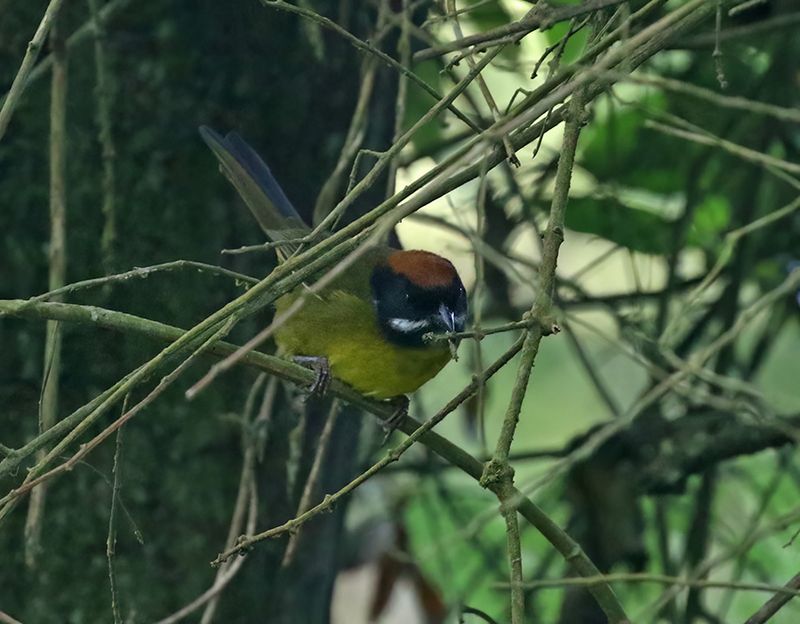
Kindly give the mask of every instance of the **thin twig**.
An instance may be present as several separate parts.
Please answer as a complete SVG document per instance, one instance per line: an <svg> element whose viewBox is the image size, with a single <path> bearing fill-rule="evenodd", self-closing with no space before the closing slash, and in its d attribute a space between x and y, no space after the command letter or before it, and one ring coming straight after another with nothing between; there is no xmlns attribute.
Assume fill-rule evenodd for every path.
<svg viewBox="0 0 800 624"><path fill-rule="evenodd" d="M238 351L211 367L207 373L184 393L187 399L192 400L219 376L231 368L249 352L257 348L271 336L290 319L302 309L309 297L315 296L327 286L331 284L366 253L370 250L372 246L382 240L386 232L393 224L387 220L383 227L377 228L363 244L355 249L311 285L302 289L290 306L274 318L272 322L241 347Z"/></svg>
<svg viewBox="0 0 800 624"><path fill-rule="evenodd" d="M194 269L200 272L230 278L238 282L249 285L256 284L260 281L256 278L214 265L199 262L184 260L176 260L146 267L138 267L125 272L98 278L94 278L71 283L31 298L30 301L41 301L56 300L64 295L84 290L112 284L125 282L135 279L145 279L156 273L182 269Z"/></svg>
<svg viewBox="0 0 800 624"><path fill-rule="evenodd" d="M328 229L338 218L341 213L345 210L368 188L375 182L382 173L396 158L404 147L409 143L419 130L433 120L459 96L465 91L468 86L493 59L496 53L489 53L456 84L447 95L442 98L430 108L401 136L393 142L392 146L384 152L377 154L378 160L369 172L354 186L348 189L347 194L323 221L318 224L309 237L313 238ZM393 195L387 202L406 198L415 184ZM424 176L418 183L424 179L429 181L435 178L432 171L430 176ZM459 154L463 156L466 151L466 147L459 150ZM440 171L444 171L447 167L443 161Z"/></svg>
<svg viewBox="0 0 800 624"><path fill-rule="evenodd" d="M242 531L244 523L246 531L255 530L256 512L255 502L257 490L255 467L256 457L259 441L256 429L259 419L270 417L274 406L276 383L275 377L270 379L261 399L261 404L255 417L253 413L256 398L267 377L262 373L253 384L246 400L242 420L242 439L243 461L238 491L225 544L231 546ZM218 568L213 587L219 589L212 595L208 592L204 595L209 597L199 624L210 624L216 612L224 585L220 585L223 578L228 582L233 579L232 569L239 570L241 566L240 560ZM245 525L245 513L249 509L248 518Z"/></svg>
<svg viewBox="0 0 800 624"><path fill-rule="evenodd" d="M160 396L207 348L216 343L229 332L232 322L229 321L209 335L200 346L175 369L163 378L149 394L79 449L70 459L45 472L45 468L69 446L101 413L99 407L91 413L40 461L31 469L22 484L0 499L0 519L6 517L20 497L24 495L37 486L64 472L69 470L109 436L120 428L130 419Z"/></svg>
<svg viewBox="0 0 800 624"><path fill-rule="evenodd" d="M480 618L488 624L497 624L497 622L486 613L479 609L467 606L464 606L461 610L461 614L459 618L460 624L465 624L466 620L464 619L464 615L473 615Z"/></svg>
<svg viewBox="0 0 800 624"><path fill-rule="evenodd" d="M654 86L659 88L704 100L718 107L744 111L749 113L769 116L781 121L792 123L800 123L800 111L796 108L789 108L750 99L744 97L727 95L689 83L652 74L634 74L630 75L613 71L605 72L616 80L637 84Z"/></svg>
<svg viewBox="0 0 800 624"><path fill-rule="evenodd" d="M114 312L89 306L41 302L33 304L25 301L0 301L0 317L10 315L31 318L52 318L63 321L88 323L131 334L139 334L158 340L177 342L188 332L166 325L119 312ZM531 522L562 555L574 564L580 574L597 575L597 568L573 540L534 503L515 490L513 500L521 515ZM407 415L398 425L398 430L411 434L418 433L420 442L477 481L482 476L483 464L452 442L428 429L419 436L418 431L424 425ZM313 372L303 367L279 358L251 351L243 360L243 364L263 370L299 385L308 385L313 379ZM382 402L365 398L346 385L334 379L329 389L330 393L383 419L393 416L394 408ZM145 367L141 367L118 383L96 400L61 422L71 427L83 421L86 412L107 401L113 393L130 387L130 381ZM229 354L237 350L236 346L219 342L208 347L208 354L220 355ZM0 474L7 474L19 461L20 451L0 462ZM39 442L36 438L24 448L35 448ZM599 594L603 588L591 590ZM476 383L483 383L479 378Z"/></svg>
<svg viewBox="0 0 800 624"><path fill-rule="evenodd" d="M324 460L327 454L330 441L340 410L339 401L333 401L323 429L316 444L317 450L302 493L295 516L299 516L310 508L312 499L319 482ZM291 534L280 566L286 568L291 565L297 550L302 527L298 526L296 530Z"/></svg>
<svg viewBox="0 0 800 624"><path fill-rule="evenodd" d="M716 76L720 88L725 89L729 86L725 77L723 62L723 53L721 47L721 42L720 35L722 28L722 14L723 12L721 0L717 0L716 17L714 33L715 33L715 42L714 49L712 53L712 57L714 61Z"/></svg>
<svg viewBox="0 0 800 624"><path fill-rule="evenodd" d="M793 163L734 143L725 139L711 135L707 133L703 134L669 126L653 120L645 120L645 126L663 133L704 145L720 148L743 159L765 166L769 166L793 174L800 174L800 164Z"/></svg>
<svg viewBox="0 0 800 624"><path fill-rule="evenodd" d="M578 5L547 8L536 6L518 21L473 35L445 44L440 44L433 48L422 50L414 54L414 61L418 62L439 56L461 49L474 46L481 50L505 40L510 36L524 35L538 29L543 30L560 21L566 21L578 16L621 3L624 0L588 0Z"/></svg>
<svg viewBox="0 0 800 624"><path fill-rule="evenodd" d="M748 619L744 624L763 624L770 619L786 604L794 597L800 594L800 574L797 574L782 587L775 590L775 594Z"/></svg>
<svg viewBox="0 0 800 624"><path fill-rule="evenodd" d="M356 48L374 55L383 62L406 76L430 95L440 101L442 97L434 88L412 71L388 55L371 44L360 39L330 19L310 9L290 4L282 0L260 0L265 7L274 8L297 14L339 34ZM447 108L459 119L477 133L482 129L453 105L449 104Z"/></svg>
<svg viewBox="0 0 800 624"><path fill-rule="evenodd" d="M413 25L411 10L408 0L402 0L402 9L400 31L397 46L397 52L402 66L410 68L412 64L411 57L411 48L410 33ZM408 89L409 83L407 74L401 73L398 78L395 106L395 118L392 143L397 142L402 135L405 121L408 97ZM391 163L388 174L386 198L395 195L397 182L397 175L400 165L398 158L394 158Z"/></svg>
<svg viewBox="0 0 800 624"><path fill-rule="evenodd" d="M270 381L262 399L258 417L252 419L255 400L265 380L265 375L261 374L252 385L245 402L242 418L242 442L243 458L239 484L225 545L233 545L237 536L241 533L247 510L246 530L250 532L254 531L257 512L257 487L255 475L255 457L258 444L254 432L253 427L259 419L270 414L275 399L275 389L274 378ZM217 572L212 586L192 601L174 613L160 620L156 624L173 624L192 614L204 605L206 606L201 618L201 624L210 624L215 613L221 593L236 575L244 562L244 558L239 558L228 565L220 567Z"/></svg>
<svg viewBox="0 0 800 624"><path fill-rule="evenodd" d="M257 487L255 473L256 442L251 429L255 399L264 383L265 377L262 373L254 382L246 399L242 417L242 434L243 460L236 500L225 545L232 545L245 522L245 530L253 532L257 516ZM239 558L218 570L212 585L198 597L174 613L158 621L157 624L174 624L207 605L201 618L201 624L211 624L221 593L237 574L244 562L245 558ZM263 396L260 412L270 412L274 398L274 392L266 392ZM246 523L244 516L247 510Z"/></svg>
<svg viewBox="0 0 800 624"><path fill-rule="evenodd" d="M417 440L424 439L424 435L476 392L478 386L490 378L508 362L521 349L521 340L519 340L452 399L435 415L423 424L419 424L400 444L392 449L381 459L335 493L326 495L320 503L291 519L281 525L251 536L243 536L235 547L220 553L211 565L220 565L235 555L245 552L255 544L266 539L270 539L295 530L310 519L334 505L338 500L347 495L391 463L398 460Z"/></svg>
<svg viewBox="0 0 800 624"><path fill-rule="evenodd" d="M780 14L770 18L753 22L740 26L721 31L717 37L716 32L698 34L692 37L677 41L674 47L679 48L701 48L715 45L717 41L724 42L737 39L776 32L785 29L795 28L800 22L800 12Z"/></svg>
<svg viewBox="0 0 800 624"><path fill-rule="evenodd" d="M702 295L719 276L732 257L737 246L744 237L792 214L800 208L800 196L786 205L726 234L723 246L715 263L711 270L704 276L702 281L690 292L683 304L681 315L676 315L667 326L659 339L659 343L666 344L673 339L677 327L681 321L698 303Z"/></svg>
<svg viewBox="0 0 800 624"><path fill-rule="evenodd" d="M733 324L708 345L694 353L688 360L688 366L673 373L645 393L630 406L620 418L602 427L577 447L566 457L555 462L546 475L524 489L527 494L537 490L578 462L594 453L605 441L628 425L649 406L671 391L711 358L717 354L740 335L759 314L780 299L795 291L800 284L800 268L790 274L780 285L764 294L741 313Z"/></svg>
<svg viewBox="0 0 800 624"><path fill-rule="evenodd" d="M114 624L122 624L123 620L121 616L117 591L116 576L114 561L117 531L116 527L117 503L121 487L121 474L122 466L121 462L122 452L123 428L120 428L117 432L112 471L113 479L106 546L106 552L111 600L111 606ZM124 415L127 408L127 398L123 403L122 411Z"/></svg>
<svg viewBox="0 0 800 624"><path fill-rule="evenodd" d="M75 47L88 40L94 34L94 29L93 20L90 18L79 27L67 38L65 43L67 51L70 52ZM128 6L133 0L111 0L101 7L98 16L102 27L105 27L106 23L120 11ZM54 59L51 53L38 61L29 73L26 82L25 88L43 76L52 69ZM0 103L4 102L10 94L10 92L0 98Z"/></svg>
<svg viewBox="0 0 800 624"><path fill-rule="evenodd" d="M729 548L713 557L708 558L693 569L688 577L694 580L700 580L713 569L727 562L745 555L756 543L765 538L796 524L800 518L800 508L795 508L754 531L748 529L734 546ZM642 615L646 613L657 613L664 604L675 596L678 589L674 586L664 592L655 602L644 609ZM645 621L650 618L642 617L635 621Z"/></svg>
<svg viewBox="0 0 800 624"><path fill-rule="evenodd" d="M54 22L63 0L51 0L48 5L41 21L32 39L28 44L23 60L0 110L0 140L1 142L15 109L23 92L27 85L28 79L41 49Z"/></svg>
<svg viewBox="0 0 800 624"><path fill-rule="evenodd" d="M495 100L482 75L477 74L475 80L491 114L494 123L500 118L501 114ZM464 37L458 18L456 10L455 0L446 0L447 10L452 16L453 28L454 33L457 39L463 39ZM509 163L518 168L521 164L509 140L507 135L503 135L501 138ZM474 71L477 65L473 57L473 54L470 52L466 54L465 58L470 69ZM516 43L518 39L511 42Z"/></svg>
<svg viewBox="0 0 800 624"><path fill-rule="evenodd" d="M343 179L348 165L352 163L363 141L368 121L369 104L373 92L378 64L374 57L368 57L363 64L361 84L356 104L342 149L334 169L323 185L317 197L313 212L313 223L319 223L326 217L336 203L337 195L341 190Z"/></svg>
<svg viewBox="0 0 800 624"><path fill-rule="evenodd" d="M558 588L568 586L588 587L598 583L656 583L684 587L707 588L728 588L752 591L775 592L788 600L795 596L800 596L800 587L788 586L776 586L771 584L706 580L706 579L685 578L647 573L615 573L588 577L570 577L555 579L544 579L526 582L522 584L524 588L531 589ZM507 587L505 583L499 586Z"/></svg>

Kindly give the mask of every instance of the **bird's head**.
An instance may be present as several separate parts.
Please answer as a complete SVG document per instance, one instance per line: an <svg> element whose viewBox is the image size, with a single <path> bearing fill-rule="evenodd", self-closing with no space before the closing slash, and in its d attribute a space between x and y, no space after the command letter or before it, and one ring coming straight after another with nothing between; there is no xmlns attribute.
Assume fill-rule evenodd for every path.
<svg viewBox="0 0 800 624"><path fill-rule="evenodd" d="M372 292L378 320L381 330L388 340L401 346L420 347L427 345L422 337L429 332L443 333L463 331L467 315L467 304L466 291L454 266L446 259L426 251L413 250L393 252L384 263L379 264L374 270L371 279Z"/></svg>

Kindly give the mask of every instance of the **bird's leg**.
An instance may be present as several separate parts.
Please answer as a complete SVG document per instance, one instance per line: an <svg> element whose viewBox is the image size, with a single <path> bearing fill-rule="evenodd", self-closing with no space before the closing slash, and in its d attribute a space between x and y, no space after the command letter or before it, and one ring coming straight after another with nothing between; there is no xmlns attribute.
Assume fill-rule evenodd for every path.
<svg viewBox="0 0 800 624"><path fill-rule="evenodd" d="M402 395L393 398L388 401L395 409L389 417L382 421L382 427L386 431L381 446L385 445L391 435L399 426L408 414L409 400L407 396Z"/></svg>
<svg viewBox="0 0 800 624"><path fill-rule="evenodd" d="M323 356L295 356L291 359L296 363L312 370L316 373L316 378L309 387L310 394L321 397L325 395L330 384L331 378L331 372L328 358Z"/></svg>

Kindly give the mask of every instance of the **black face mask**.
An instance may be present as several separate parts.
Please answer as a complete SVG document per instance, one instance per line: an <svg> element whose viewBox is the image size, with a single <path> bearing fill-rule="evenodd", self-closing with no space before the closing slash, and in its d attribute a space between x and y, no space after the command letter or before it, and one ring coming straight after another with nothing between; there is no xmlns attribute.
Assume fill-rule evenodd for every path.
<svg viewBox="0 0 800 624"><path fill-rule="evenodd" d="M466 292L460 279L456 276L448 286L422 287L413 283L406 277L395 273L387 267L377 267L373 273L371 280L373 299L380 328L389 341L402 346L417 347L427 346L422 336L429 333L446 333L464 331L467 314L467 303Z"/></svg>

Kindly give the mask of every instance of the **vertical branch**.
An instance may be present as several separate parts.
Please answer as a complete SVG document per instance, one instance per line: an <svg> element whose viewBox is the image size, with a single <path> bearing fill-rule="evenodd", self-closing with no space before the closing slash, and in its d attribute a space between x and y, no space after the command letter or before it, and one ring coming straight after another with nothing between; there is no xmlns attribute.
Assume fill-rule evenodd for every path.
<svg viewBox="0 0 800 624"><path fill-rule="evenodd" d="M246 400L242 420L242 446L243 460L239 486L225 545L233 545L245 524L245 511L253 505L256 495L256 485L255 468L257 448L259 444L258 433L259 425L270 419L277 391L277 379L273 377L267 382L267 375L262 372L253 384ZM200 624L209 624L213 621L224 587L237 571L242 563L241 559L228 563L218 568L211 590L217 590L209 594L209 598L201 617ZM256 398L266 381L266 387L263 392L258 413L253 417ZM255 518L255 514L251 514L252 519L246 522L248 531Z"/></svg>
<svg viewBox="0 0 800 624"><path fill-rule="evenodd" d="M54 61L51 87L50 152L50 226L49 267L49 290L61 288L65 283L66 255L66 203L65 154L67 69L66 50L57 23L52 23L52 40ZM42 390L40 402L39 427L40 434L50 428L56 421L58 409L61 350L62 340L59 323L55 321L47 321ZM41 531L45 504L46 486L42 485L32 491L25 526L25 559L27 567L34 568L40 547ZM40 462L45 453L43 448L36 456Z"/></svg>
<svg viewBox="0 0 800 624"><path fill-rule="evenodd" d="M110 507L106 548L109 582L111 597L111 605L114 624L122 624L123 620L121 616L117 597L116 578L114 563L116 540L116 530L117 500L119 496L121 480L121 467L122 445L123 428L120 428L117 433L112 472L113 473L112 492ZM127 398L123 403L122 411L125 412L127 407Z"/></svg>
<svg viewBox="0 0 800 624"><path fill-rule="evenodd" d="M523 581L521 546L517 509L500 509L506 525L507 545L507 550L510 572L510 579L513 584L511 588L511 624L524 624L525 618L525 591L522 585Z"/></svg>
<svg viewBox="0 0 800 624"><path fill-rule="evenodd" d="M323 185L317 197L313 212L312 222L316 224L322 221L331 211L341 190L344 175L348 166L352 163L353 170L357 169L357 155L364 138L367 125L369 121L369 104L373 93L378 63L371 57L367 57L363 64L361 86L356 104L342 149L333 171Z"/></svg>
<svg viewBox="0 0 800 624"><path fill-rule="evenodd" d="M262 395L260 407L257 416L253 418L255 402L267 376L262 373L253 383L246 399L242 415L242 434L241 439L243 458L238 489L225 544L233 545L243 528L248 532L254 531L257 512L257 487L255 469L259 444L259 427L270 421L277 389L277 380L274 376L268 381ZM237 574L246 558L241 556L234 561L221 566L217 571L213 584L205 592L177 611L164 618L158 620L157 624L175 624L205 606L200 620L200 624L210 624L214 617L222 592Z"/></svg>
<svg viewBox="0 0 800 624"><path fill-rule="evenodd" d="M96 72L96 119L98 130L98 136L101 146L103 171L102 184L103 192L102 211L104 218L104 225L101 241L101 248L104 267L106 274L112 274L114 265L114 245L116 237L115 196L115 163L116 153L113 140L111 117L113 98L113 87L108 69L104 23L101 19L97 0L88 0L92 26L94 33L94 48Z"/></svg>
<svg viewBox="0 0 800 624"><path fill-rule="evenodd" d="M492 120L496 122L502 115L488 86L482 75L478 74L475 78L475 84L477 84L492 116ZM453 33L457 40L464 39L464 33L461 29L461 25L458 20L458 12L456 9L456 0L447 0L447 11L453 19ZM501 138L508 162L516 167L520 166L519 159L506 133ZM476 66L475 60L472 56L472 51L468 50L464 56L470 69L474 71Z"/></svg>
<svg viewBox="0 0 800 624"><path fill-rule="evenodd" d="M539 293L529 314L534 322L531 328L527 330L511 399L508 407L492 462L507 463L509 453L532 368L544 333L544 323L551 310L558 254L563 237L565 215L576 148L581 126L583 122L583 91L576 91L570 102L564 132L564 136L556 173L555 186L543 248L543 254L540 266L540 282Z"/></svg>
<svg viewBox="0 0 800 624"><path fill-rule="evenodd" d="M493 121L497 122L502 116L494 98L491 93L485 80L482 75L477 74L475 80L488 107L492 116ZM456 6L456 0L447 0L447 12L452 16L454 34L457 40L464 39L464 35L459 22L458 13ZM507 157L509 163L516 167L520 166L520 162L509 139L507 134L503 134L501 138ZM470 69L474 71L477 65L470 50L465 53L465 58Z"/></svg>
<svg viewBox="0 0 800 624"><path fill-rule="evenodd" d="M299 515L310 509L312 499L320 481L324 461L327 453L334 427L336 423L340 409L340 404L338 400L334 400L331 405L328 416L317 443L317 451L310 471L306 480L299 504L295 515ZM297 549L302 528L300 525L295 532L290 535L289 541L280 567L286 568L292 563Z"/></svg>
<svg viewBox="0 0 800 624"><path fill-rule="evenodd" d="M486 153L481 171L478 198L476 205L476 219L475 236L472 241L474 250L475 280L472 296L473 327L476 332L481 332L483 300L483 287L485 280L485 270L484 255L477 252L478 242L484 240L486 225L486 198L488 190L488 155ZM475 410L480 443L484 452L488 453L485 422L485 409L486 397L485 388L482 383L477 389ZM484 368L482 345L480 340L474 340L473 345L473 355L477 374Z"/></svg>
<svg viewBox="0 0 800 624"><path fill-rule="evenodd" d="M30 75L42 46L53 24L63 0L51 0L39 25L32 39L28 44L26 52L20 67L7 94L0 113L0 140L2 140L13 113L26 86Z"/></svg>
<svg viewBox="0 0 800 624"><path fill-rule="evenodd" d="M412 16L409 7L409 0L402 0L402 18L397 50L400 62L405 68L410 69L412 61L411 56L410 33ZM395 109L395 122L392 143L398 142L402 134L405 118L408 95L408 77L405 73L401 73L398 78L398 82ZM389 170L386 197L392 197L396 191L396 180L399 167L398 159L394 158L391 162Z"/></svg>
<svg viewBox="0 0 800 624"><path fill-rule="evenodd" d="M584 90L578 89L569 102L562 145L556 173L554 190L540 268L540 287L538 295L529 313L529 318L533 321L530 327L526 330L516 378L493 457L485 466L481 479L481 485L493 491L498 497L506 524L511 583L512 624L522 624L524 620L524 595L517 514L516 509L508 504L514 497L513 470L508 460L522 405L532 370L544 332L544 325L551 311L558 254L563 237L565 216L577 143L584 117Z"/></svg>

